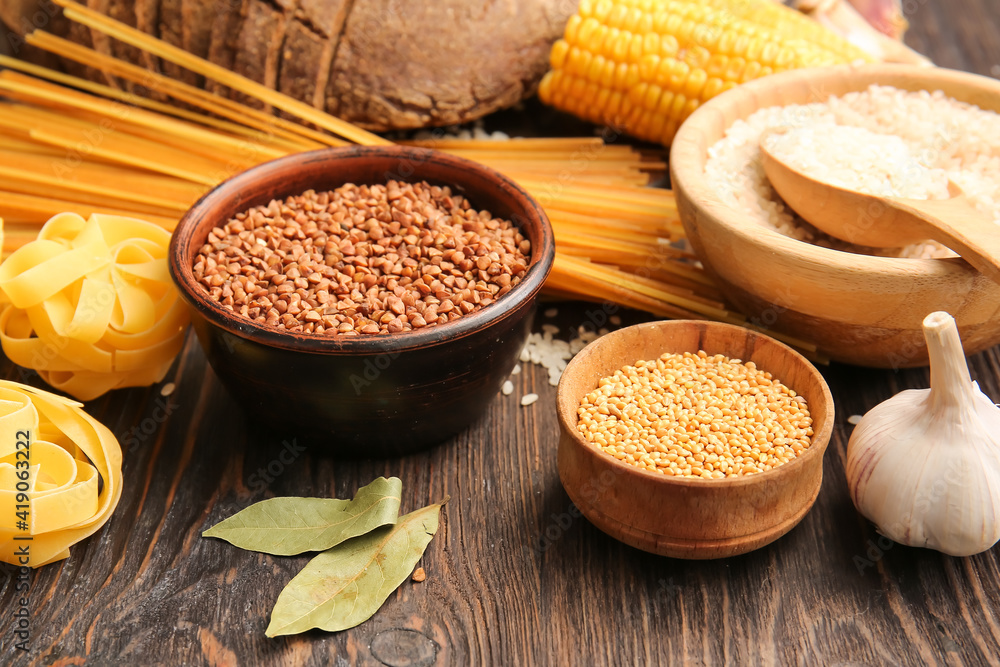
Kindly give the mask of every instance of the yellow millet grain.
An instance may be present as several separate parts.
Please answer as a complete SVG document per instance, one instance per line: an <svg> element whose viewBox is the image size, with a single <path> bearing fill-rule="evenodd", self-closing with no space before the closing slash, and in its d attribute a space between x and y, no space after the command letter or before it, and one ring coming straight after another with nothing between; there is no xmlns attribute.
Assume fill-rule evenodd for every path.
<svg viewBox="0 0 1000 667"><path fill-rule="evenodd" d="M597 389L584 397L579 407L577 428L587 441L625 463L661 474L710 479L761 473L786 463L809 447L813 430L806 400L754 364L701 351L697 353L665 354L658 359L630 365L599 381Z"/></svg>

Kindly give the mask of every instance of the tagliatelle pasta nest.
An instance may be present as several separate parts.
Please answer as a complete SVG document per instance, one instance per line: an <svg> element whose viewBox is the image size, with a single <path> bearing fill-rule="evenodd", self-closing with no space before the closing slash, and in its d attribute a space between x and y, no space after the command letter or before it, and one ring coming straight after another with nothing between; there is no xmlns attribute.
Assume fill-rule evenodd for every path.
<svg viewBox="0 0 1000 667"><path fill-rule="evenodd" d="M52 386L85 402L120 387L146 386L162 380L183 344L189 313L170 277L166 260L170 234L154 224L129 218L94 213L87 221L75 213L54 215L41 229L37 239L12 253L0 267L0 289L9 301L0 314L0 342L7 357L16 364L35 370Z"/></svg>
<svg viewBox="0 0 1000 667"><path fill-rule="evenodd" d="M83 411L79 403L47 392L13 382L0 380L0 562L36 567L69 557L70 546L93 534L105 524L118 504L122 488L122 454L120 446L111 431Z"/></svg>

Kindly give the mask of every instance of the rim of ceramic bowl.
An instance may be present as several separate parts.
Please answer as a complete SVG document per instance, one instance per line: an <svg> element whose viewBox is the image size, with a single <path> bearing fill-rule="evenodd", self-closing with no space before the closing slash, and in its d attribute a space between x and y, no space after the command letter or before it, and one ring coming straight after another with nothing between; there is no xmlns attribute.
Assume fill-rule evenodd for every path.
<svg viewBox="0 0 1000 667"><path fill-rule="evenodd" d="M539 293L553 265L555 249L554 234L544 210L527 192L511 179L493 169L467 159L426 148L395 146L350 146L327 148L286 156L261 164L224 181L202 197L181 219L172 236L168 255L170 274L183 296L207 321L231 334L276 348L322 354L355 353L390 353L431 346L471 335L511 316ZM431 162L445 167L462 176L449 184L434 178L429 180L461 190L469 175L497 190L497 197L510 203L511 217L534 222L539 238L529 237L532 245L531 256L525 277L505 295L482 309L449 322L403 333L348 337L311 333L296 333L258 323L226 309L212 299L194 278L190 246L205 241L194 238L194 232L207 218L215 218L214 227L230 218L217 213L222 210L244 211L255 204L240 204L241 193L250 185L273 182L298 171L307 165L336 161L367 160L373 158L391 160L397 167L403 160L417 166L407 181L421 180L420 167ZM340 182L329 182L321 187L338 187ZM282 196L295 196L302 192L288 192Z"/></svg>
<svg viewBox="0 0 1000 667"><path fill-rule="evenodd" d="M670 163L671 184L674 188L683 190L693 202L744 242L804 261L815 262L842 271L857 272L858 268L892 277L907 278L947 274L975 276L978 272L959 258L884 258L827 248L788 237L773 229L751 222L739 211L719 201L704 172L707 153L699 141L703 125L739 100L782 86L795 86L807 81L811 86L822 87L825 81L849 75L861 77L856 90L860 91L877 82L881 85L901 85L900 76L927 81L926 89L934 91L943 83L956 83L1000 100L1000 82L985 76L943 68L901 64L860 64L790 70L751 81L715 97L699 107L681 126L671 146ZM756 107L741 114L742 119L763 107Z"/></svg>
<svg viewBox="0 0 1000 667"><path fill-rule="evenodd" d="M818 457L822 459L832 437L835 414L834 400L828 385L815 366L795 350L774 338L748 328L725 323L697 320L662 320L637 324L611 332L599 338L586 347L571 360L564 371L557 392L557 413L562 430L570 436L575 446L605 462L625 474L637 474L668 484L697 487L713 486L722 489L779 481L795 474ZM632 330L681 328L696 325L710 329L739 331L744 336L747 332L754 338L775 345L790 359L817 379L824 399L825 420L820 429L814 431L809 448L805 452L786 463L761 473L716 479L678 477L652 472L618 460L585 440L576 429L576 421L571 421L571 416L577 415L578 401L573 402L564 390L563 382L587 365L590 358L602 347L613 344ZM729 354L724 351L704 350L710 354ZM816 421L813 406L808 406L815 425Z"/></svg>

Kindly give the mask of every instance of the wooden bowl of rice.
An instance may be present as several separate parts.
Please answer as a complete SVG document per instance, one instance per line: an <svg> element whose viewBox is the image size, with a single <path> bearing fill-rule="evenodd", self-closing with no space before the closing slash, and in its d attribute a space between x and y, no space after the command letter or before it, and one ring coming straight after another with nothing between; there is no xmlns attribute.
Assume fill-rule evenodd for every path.
<svg viewBox="0 0 1000 667"><path fill-rule="evenodd" d="M973 190L1000 217L1000 118L982 111L1000 112L1000 81L952 70L899 65L863 65L791 71L747 83L707 102L684 123L671 148L671 177L682 221L694 250L716 278L729 301L747 315L751 323L815 343L820 353L840 362L883 368L919 367L929 363L920 323L929 312L943 310L955 316L967 355L1000 344L1000 287L942 246L931 243L880 251L854 247L824 236L793 216L770 188L754 155L756 138L765 127L827 122L864 126L875 131L904 135L923 161L943 170L960 170L959 185ZM826 103L832 97L840 98L829 105L766 110L746 122L755 112L770 108ZM860 222L876 212L858 211Z"/></svg>

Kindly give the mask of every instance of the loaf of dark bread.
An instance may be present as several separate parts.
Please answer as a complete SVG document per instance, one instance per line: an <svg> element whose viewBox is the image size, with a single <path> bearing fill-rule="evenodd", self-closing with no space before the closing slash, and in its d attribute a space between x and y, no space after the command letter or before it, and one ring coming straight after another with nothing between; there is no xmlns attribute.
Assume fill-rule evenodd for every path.
<svg viewBox="0 0 1000 667"><path fill-rule="evenodd" d="M514 104L532 93L547 68L549 50L576 8L577 0L86 0L87 5L187 50L364 127L379 130L436 126L465 122ZM36 60L44 56L25 47L18 37L37 27L199 85L204 84L197 76L65 20L48 0L1 0L0 17L13 32L6 35L16 55ZM103 80L103 74L72 64L62 64L71 72Z"/></svg>

